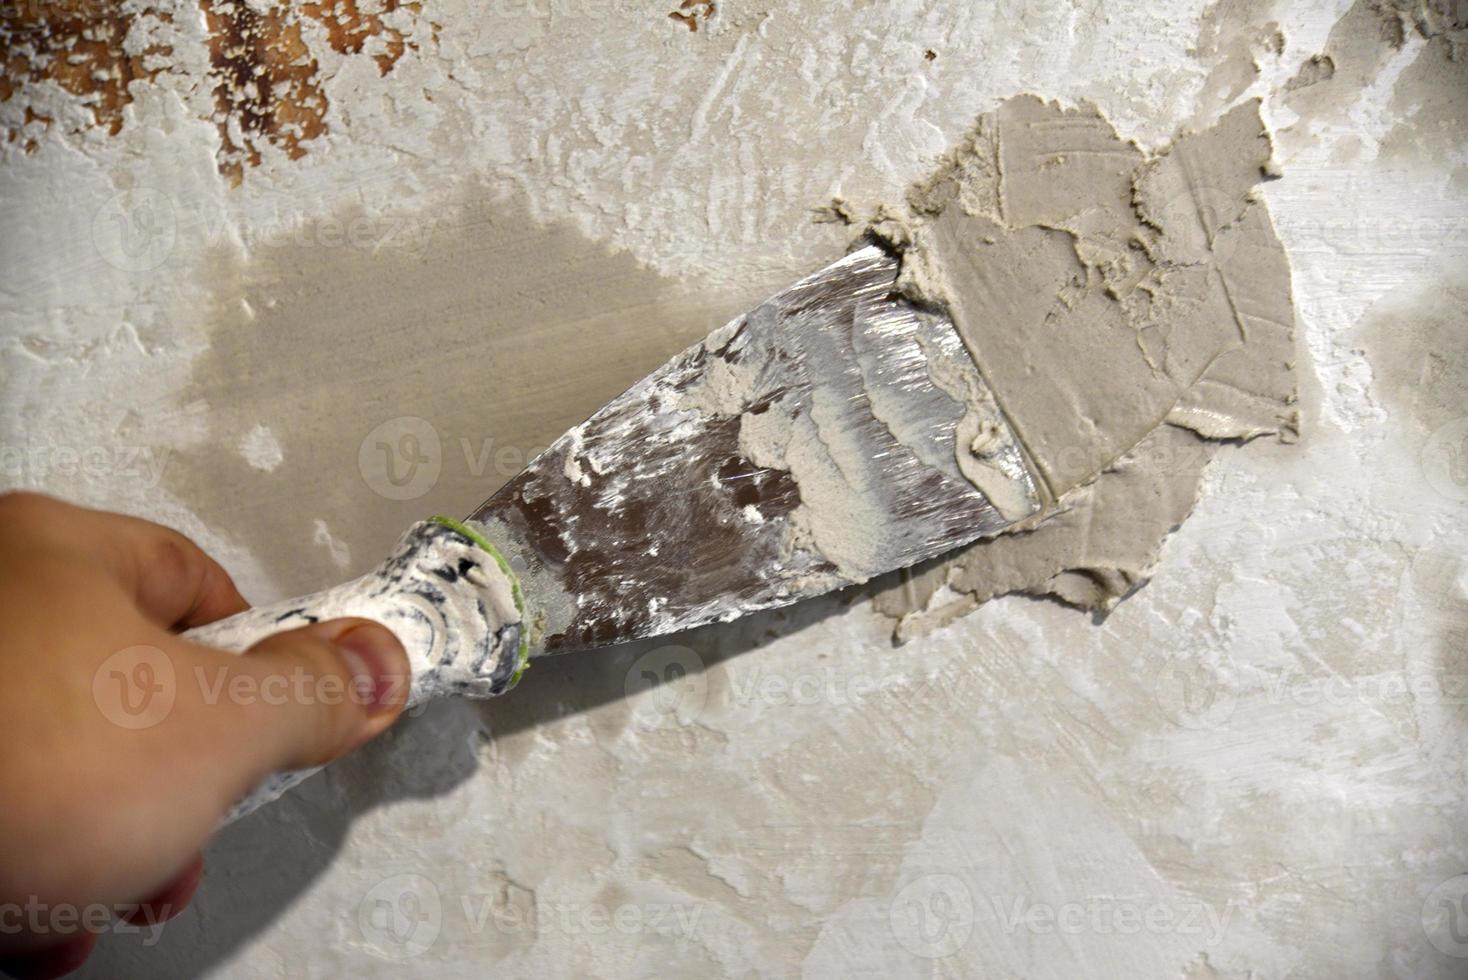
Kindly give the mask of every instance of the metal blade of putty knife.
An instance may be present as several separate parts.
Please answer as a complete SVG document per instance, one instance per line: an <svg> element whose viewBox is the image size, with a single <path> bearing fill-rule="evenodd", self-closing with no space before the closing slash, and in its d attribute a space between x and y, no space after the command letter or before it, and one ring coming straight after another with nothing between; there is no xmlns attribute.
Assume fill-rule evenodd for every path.
<svg viewBox="0 0 1468 980"><path fill-rule="evenodd" d="M898 259L870 244L804 279L708 336L568 432L470 516L467 523L500 548L524 586L532 657L671 633L805 599L931 558L1030 516L1040 504L1023 454L950 320L940 312L915 307L895 294ZM972 429L974 404L988 406L978 430L986 472L1004 482L1007 517L961 471L959 435Z"/></svg>
<svg viewBox="0 0 1468 980"><path fill-rule="evenodd" d="M1034 514L1040 503L1020 445L950 321L942 313L917 308L894 295L899 261L870 245L821 270L711 334L567 433L462 524L439 518L410 527L393 554L372 573L317 593L253 608L186 633L189 640L237 652L278 631L343 616L375 618L399 635L413 669L408 706L444 693L488 697L512 688L531 657L665 634L795 602L933 557ZM226 823L278 796L315 770L273 773L229 812Z"/></svg>

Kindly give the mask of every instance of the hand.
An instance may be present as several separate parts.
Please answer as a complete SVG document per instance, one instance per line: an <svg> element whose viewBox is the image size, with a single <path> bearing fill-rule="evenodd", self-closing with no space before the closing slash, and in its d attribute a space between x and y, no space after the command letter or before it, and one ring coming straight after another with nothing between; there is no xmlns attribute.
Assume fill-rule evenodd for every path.
<svg viewBox="0 0 1468 980"><path fill-rule="evenodd" d="M391 631L366 619L339 619L273 635L241 656L190 643L176 634L248 608L225 571L182 534L144 520L84 509L34 494L0 495L0 710L6 740L0 752L0 970L17 977L58 976L81 964L114 914L148 926L180 912L199 884L201 847L229 807L271 771L321 765L349 751L389 727L401 711L410 671L405 652Z"/></svg>

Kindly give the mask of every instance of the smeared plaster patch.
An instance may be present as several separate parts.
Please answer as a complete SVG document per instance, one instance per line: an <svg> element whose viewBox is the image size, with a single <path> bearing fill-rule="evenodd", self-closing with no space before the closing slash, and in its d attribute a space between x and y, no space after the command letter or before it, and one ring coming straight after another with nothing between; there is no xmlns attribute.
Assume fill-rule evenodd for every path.
<svg viewBox="0 0 1468 980"><path fill-rule="evenodd" d="M1296 74L1286 83L1285 88L1290 91L1306 87L1330 80L1335 72L1335 64L1329 55L1319 54L1307 59Z"/></svg>
<svg viewBox="0 0 1468 980"><path fill-rule="evenodd" d="M1419 28L1426 43L1412 63L1398 77L1388 108L1397 120L1382 142L1382 156L1395 164L1430 165L1455 170L1454 180L1461 186L1468 185L1468 79L1468 6L1457 4L1458 18L1427 21Z"/></svg>
<svg viewBox="0 0 1468 980"><path fill-rule="evenodd" d="M333 535L326 521L318 518L313 521L312 542L325 550L331 562L339 570L347 570L351 564L351 549L347 544Z"/></svg>
<svg viewBox="0 0 1468 980"><path fill-rule="evenodd" d="M1286 39L1276 18L1277 0L1216 0L1202 12L1199 22L1199 35L1191 54L1209 69L1198 100L1201 118L1217 107L1228 106L1248 90L1261 75L1261 63L1277 59L1283 54Z"/></svg>
<svg viewBox="0 0 1468 980"><path fill-rule="evenodd" d="M1431 287L1420 286L1387 296L1367 313L1357 334L1373 369L1373 389L1392 407L1400 409L1421 434L1431 433L1468 415L1468 285L1468 255L1441 258L1434 270L1438 275ZM1468 489L1468 446L1458 467Z"/></svg>
<svg viewBox="0 0 1468 980"><path fill-rule="evenodd" d="M240 451L246 462L254 468L264 472L273 472L283 461L283 452L274 434L267 426L260 424L249 430L239 442Z"/></svg>
<svg viewBox="0 0 1468 980"><path fill-rule="evenodd" d="M1200 488L1204 470L1219 446L1186 429L1163 424L1093 481L1069 494L1046 520L1030 529L1004 535L892 577L875 596L875 609L895 619L894 636L904 642L946 624L991 599L1014 592L1047 595L1082 609L1105 609L1146 582L1161 553L1164 538L1189 516Z"/></svg>
<svg viewBox="0 0 1468 980"><path fill-rule="evenodd" d="M947 308L1040 482L1047 508L1004 534L911 574L879 596L878 608L898 618L900 636L932 623L932 598L944 587L964 594L964 608L1012 590L1048 594L1085 609L1106 609L1146 579L1164 538L1188 514L1212 447L1203 440L1242 440L1273 434L1292 442L1299 429L1290 271L1265 209L1251 189L1271 171L1271 145L1256 101L1240 105L1203 133L1185 133L1154 154L1124 140L1091 105L1072 109L1023 95L985 116L931 177L910 190L905 207L880 209L867 230L903 252L900 288L914 300ZM829 213L840 218L850 207L839 202Z"/></svg>
<svg viewBox="0 0 1468 980"><path fill-rule="evenodd" d="M1459 5L1443 0L1357 0L1332 28L1323 50L1309 57L1287 89L1282 102L1302 117L1302 121L1280 134L1290 140L1306 138L1311 126L1345 120L1355 103L1411 42L1421 45L1393 87L1391 102L1398 141L1425 142L1440 159L1450 147L1460 148L1468 45L1468 24Z"/></svg>

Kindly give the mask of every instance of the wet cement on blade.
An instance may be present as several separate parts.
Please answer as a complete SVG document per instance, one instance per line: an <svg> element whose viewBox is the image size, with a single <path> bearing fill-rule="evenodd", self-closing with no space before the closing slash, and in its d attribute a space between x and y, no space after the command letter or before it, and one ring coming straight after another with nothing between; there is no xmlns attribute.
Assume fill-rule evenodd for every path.
<svg viewBox="0 0 1468 980"><path fill-rule="evenodd" d="M880 208L865 228L904 255L900 287L912 300L947 309L1016 434L1046 498L1043 512L1002 535L900 576L877 594L877 608L899 620L898 635L911 635L997 595L1016 592L1050 595L1085 609L1105 610L1147 578L1165 536L1183 520L1193 505L1204 468L1221 440L1244 441L1268 434L1292 441L1299 431L1290 268L1255 186L1272 173L1271 144L1255 101L1242 103L1204 132L1186 133L1155 153L1122 139L1094 107L1068 108L1027 95L1011 99L983 118L928 179L913 187L902 207Z"/></svg>

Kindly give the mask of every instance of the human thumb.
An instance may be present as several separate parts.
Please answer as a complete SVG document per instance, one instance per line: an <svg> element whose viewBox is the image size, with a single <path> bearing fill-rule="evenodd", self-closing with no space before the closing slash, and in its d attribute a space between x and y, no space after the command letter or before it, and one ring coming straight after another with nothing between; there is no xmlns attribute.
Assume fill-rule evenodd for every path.
<svg viewBox="0 0 1468 980"><path fill-rule="evenodd" d="M269 756L262 760L267 770L300 769L323 765L356 748L391 726L403 709L411 682L411 666L402 644L392 632L373 620L343 617L268 636L249 649L240 664L249 673L288 692L275 700L258 747Z"/></svg>

